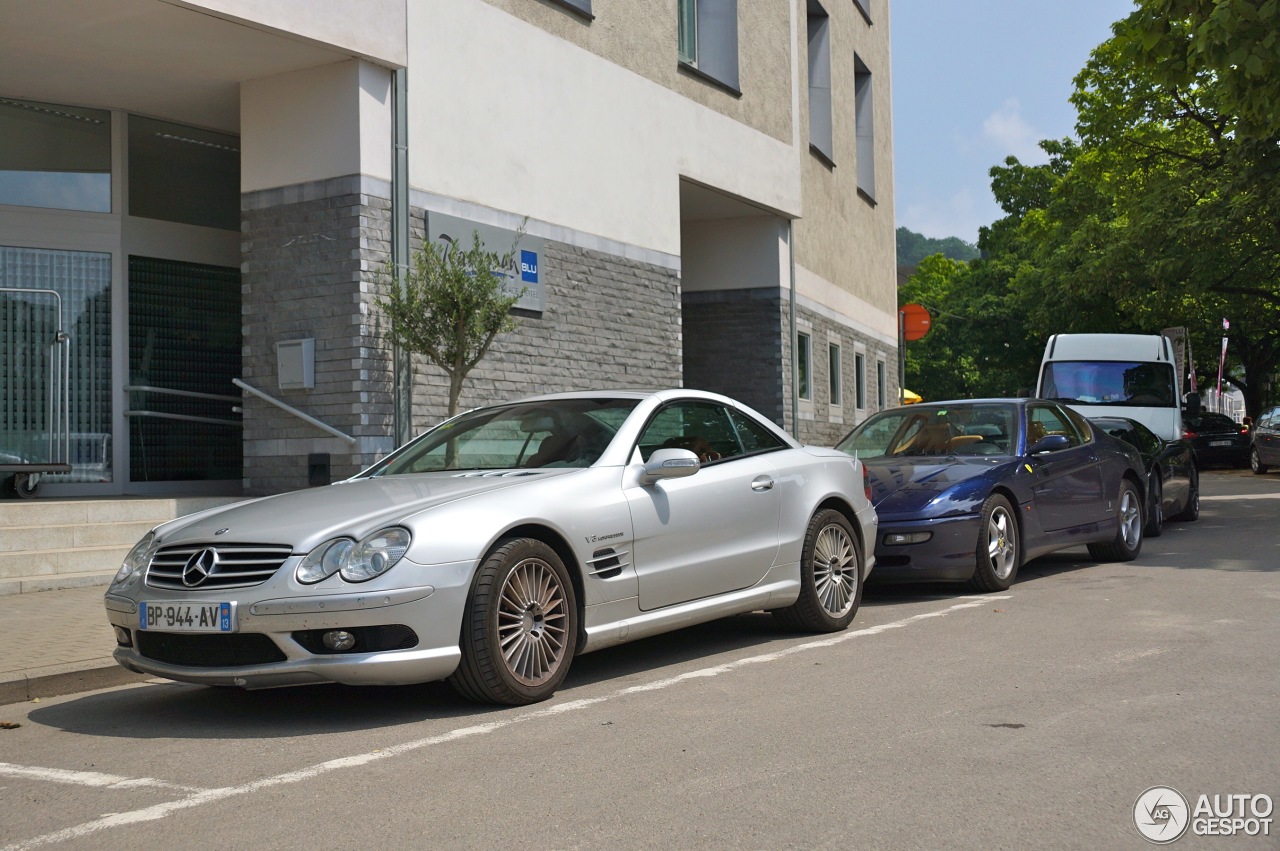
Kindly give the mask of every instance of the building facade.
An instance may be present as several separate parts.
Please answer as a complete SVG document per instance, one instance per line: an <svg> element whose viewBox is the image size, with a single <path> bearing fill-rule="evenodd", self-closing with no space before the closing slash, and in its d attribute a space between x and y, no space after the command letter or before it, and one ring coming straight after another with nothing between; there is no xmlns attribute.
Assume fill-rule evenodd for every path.
<svg viewBox="0 0 1280 851"><path fill-rule="evenodd" d="M390 266L425 240L483 238L490 249L518 249L519 328L499 339L465 384L464 407L555 390L687 386L728 393L759 409L807 442L831 444L866 414L895 402L898 393L888 0L266 0L62 0L41 4L0 0L0 387L0 464L66 463L71 472L42 474L47 495L142 493L270 493L345 478L445 415L448 383L429 363L399 370L376 303Z"/></svg>

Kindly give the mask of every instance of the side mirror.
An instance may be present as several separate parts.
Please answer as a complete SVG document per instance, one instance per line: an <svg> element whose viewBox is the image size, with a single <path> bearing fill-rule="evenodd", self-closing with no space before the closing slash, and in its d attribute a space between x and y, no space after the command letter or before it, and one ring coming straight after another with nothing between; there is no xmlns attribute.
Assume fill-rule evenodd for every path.
<svg viewBox="0 0 1280 851"><path fill-rule="evenodd" d="M662 448L654 451L644 466L644 470L641 476L641 483L645 485L653 484L661 480L687 477L699 471L701 465L696 454L689 450L677 448Z"/></svg>
<svg viewBox="0 0 1280 851"><path fill-rule="evenodd" d="M1058 435L1048 435L1035 442L1028 450L1027 455L1035 455L1063 450L1069 448L1070 442L1065 435Z"/></svg>

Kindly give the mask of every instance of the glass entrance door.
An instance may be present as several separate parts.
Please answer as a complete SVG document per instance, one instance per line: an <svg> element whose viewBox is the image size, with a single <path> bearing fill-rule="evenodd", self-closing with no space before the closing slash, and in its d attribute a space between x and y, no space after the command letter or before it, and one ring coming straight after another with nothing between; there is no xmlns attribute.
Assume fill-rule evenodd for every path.
<svg viewBox="0 0 1280 851"><path fill-rule="evenodd" d="M129 381L127 387L130 456L129 475L131 483L237 481L242 478L242 431L239 390L231 381L240 375L241 359L240 272L234 268L133 256L129 257Z"/></svg>

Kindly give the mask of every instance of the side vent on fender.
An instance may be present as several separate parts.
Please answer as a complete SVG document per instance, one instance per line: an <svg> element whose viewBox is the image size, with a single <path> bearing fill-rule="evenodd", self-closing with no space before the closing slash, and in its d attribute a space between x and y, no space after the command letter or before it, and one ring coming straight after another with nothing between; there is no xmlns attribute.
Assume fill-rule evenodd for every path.
<svg viewBox="0 0 1280 851"><path fill-rule="evenodd" d="M595 551L587 564L589 573L594 577L607 579L620 575L624 567L629 566L629 551L618 551L613 548L603 548Z"/></svg>

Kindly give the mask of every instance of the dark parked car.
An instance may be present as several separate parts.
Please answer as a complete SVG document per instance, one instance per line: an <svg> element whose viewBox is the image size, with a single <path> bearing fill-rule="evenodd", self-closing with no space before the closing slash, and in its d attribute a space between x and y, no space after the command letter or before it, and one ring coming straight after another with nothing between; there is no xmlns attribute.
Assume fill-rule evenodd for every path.
<svg viewBox="0 0 1280 851"><path fill-rule="evenodd" d="M1223 414L1204 412L1196 416L1184 418L1184 439L1189 441L1195 454L1198 466L1203 467L1216 464L1225 464L1242 469L1248 461L1250 453L1250 432L1248 428Z"/></svg>
<svg viewBox="0 0 1280 851"><path fill-rule="evenodd" d="M1141 456L1148 475L1147 516L1146 533L1148 537L1157 537L1162 533L1165 519L1193 521L1199 517L1199 476L1192 450L1186 440L1173 442L1164 440L1138 421L1121 417L1096 417L1091 420L1094 427L1135 447Z"/></svg>
<svg viewBox="0 0 1280 851"><path fill-rule="evenodd" d="M1008 589L1023 562L1058 549L1087 543L1092 557L1101 560L1132 560L1140 551L1145 523L1146 470L1136 449L1092 427L1081 415L1059 404L1039 399L989 399L915 404L871 415L836 446L859 457L868 469L880 525L876 547L876 578L889 581L967 581L976 591Z"/></svg>
<svg viewBox="0 0 1280 851"><path fill-rule="evenodd" d="M1264 412L1259 418L1252 429L1249 456L1250 467L1255 474L1265 474L1272 465L1280 465L1280 407L1274 407Z"/></svg>

